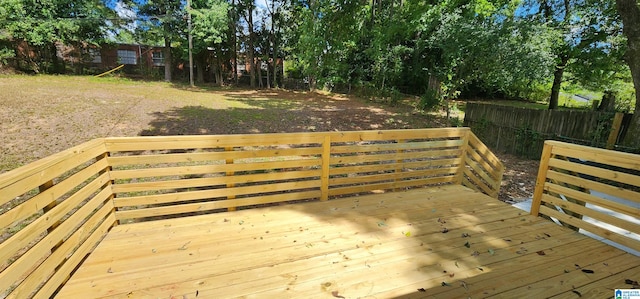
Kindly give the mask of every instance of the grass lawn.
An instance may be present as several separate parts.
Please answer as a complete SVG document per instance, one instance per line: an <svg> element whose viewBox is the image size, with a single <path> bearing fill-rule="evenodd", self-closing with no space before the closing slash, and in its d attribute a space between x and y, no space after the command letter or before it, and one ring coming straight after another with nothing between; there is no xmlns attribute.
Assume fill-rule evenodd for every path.
<svg viewBox="0 0 640 299"><path fill-rule="evenodd" d="M438 115L428 115L417 113L410 107L391 107L352 97L331 94L277 90L250 90L223 88L191 88L186 85L157 82L132 81L126 79L71 76L0 76L0 168L0 173L5 172L70 147L95 138L110 136L259 133L280 132L385 129L439 127L447 123Z"/></svg>

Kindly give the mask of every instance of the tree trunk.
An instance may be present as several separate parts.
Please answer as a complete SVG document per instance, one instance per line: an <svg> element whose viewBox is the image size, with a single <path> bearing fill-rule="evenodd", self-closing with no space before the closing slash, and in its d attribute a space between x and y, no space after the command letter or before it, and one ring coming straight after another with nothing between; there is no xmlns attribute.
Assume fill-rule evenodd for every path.
<svg viewBox="0 0 640 299"><path fill-rule="evenodd" d="M556 67L554 73L554 79L551 91L551 94L549 104L549 110L557 109L558 105L559 97L561 86L563 79L563 74L568 61L568 55L562 55L560 63Z"/></svg>
<svg viewBox="0 0 640 299"><path fill-rule="evenodd" d="M626 34L628 46L625 58L630 68L636 93L636 102L634 114L631 123L624 140L623 145L640 148L640 115L640 3L635 0L616 0L616 6L623 23L623 33Z"/></svg>
<svg viewBox="0 0 640 299"><path fill-rule="evenodd" d="M248 55L250 67L250 84L251 88L256 88L256 70L254 42L255 37L253 23L253 5L249 5L247 9L248 19L249 38L248 43Z"/></svg>
<svg viewBox="0 0 640 299"><path fill-rule="evenodd" d="M197 73L196 74L197 82L200 84L204 83L205 62L206 56L199 52L195 59L196 69Z"/></svg>
<svg viewBox="0 0 640 299"><path fill-rule="evenodd" d="M171 65L172 65L171 44L170 38L166 35L165 34L164 41L164 80L168 82L172 81L172 69Z"/></svg>
<svg viewBox="0 0 640 299"><path fill-rule="evenodd" d="M233 33L233 55L232 53L233 61L233 76L234 82L237 87L238 83L238 71L237 62L238 58L237 53L238 49L237 48L237 35L236 28L238 12L236 2L236 0L232 0L232 8L233 6L232 18L230 18L232 21L230 25L231 26L231 30Z"/></svg>
<svg viewBox="0 0 640 299"><path fill-rule="evenodd" d="M266 74L267 78L266 86L269 90L271 88L271 84L270 79L271 81L270 74L270 64L267 58L267 70Z"/></svg>

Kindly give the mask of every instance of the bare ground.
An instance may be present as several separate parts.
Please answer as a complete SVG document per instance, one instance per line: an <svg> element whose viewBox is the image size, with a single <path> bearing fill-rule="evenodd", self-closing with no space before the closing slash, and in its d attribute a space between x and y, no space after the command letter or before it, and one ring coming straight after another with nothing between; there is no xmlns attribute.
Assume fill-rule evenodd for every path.
<svg viewBox="0 0 640 299"><path fill-rule="evenodd" d="M115 136L264 133L280 132L333 131L438 127L446 127L448 123L439 113L426 114L417 112L412 106L400 105L396 107L357 98L325 93L297 92L278 90L253 90L208 88L189 88L184 86L158 82L137 82L111 78L99 79L88 77L42 76L2 76L0 82L0 173L5 172L94 138ZM532 195L538 165L536 161L525 160L509 155L498 155L507 167L499 197L503 201L517 201Z"/></svg>

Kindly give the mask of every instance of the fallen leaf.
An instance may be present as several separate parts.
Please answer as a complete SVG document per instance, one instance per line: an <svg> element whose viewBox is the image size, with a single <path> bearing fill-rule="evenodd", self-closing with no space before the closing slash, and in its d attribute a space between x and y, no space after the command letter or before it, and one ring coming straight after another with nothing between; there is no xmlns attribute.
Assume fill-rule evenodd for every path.
<svg viewBox="0 0 640 299"><path fill-rule="evenodd" d="M540 250L541 251L537 251L536 253L541 256L547 255L546 254L544 251Z"/></svg>
<svg viewBox="0 0 640 299"><path fill-rule="evenodd" d="M443 224L447 222L443 219L439 218L438 217L437 222L438 222Z"/></svg>
<svg viewBox="0 0 640 299"><path fill-rule="evenodd" d="M448 233L449 231L446 227L442 229L442 233Z"/></svg>
<svg viewBox="0 0 640 299"><path fill-rule="evenodd" d="M575 268L577 269L581 269L581 268L578 264L574 264Z"/></svg>
<svg viewBox="0 0 640 299"><path fill-rule="evenodd" d="M570 271L565 269L564 272L565 273L570 273Z"/></svg>
<svg viewBox="0 0 640 299"><path fill-rule="evenodd" d="M426 289L422 288L418 289L419 292L426 292Z"/></svg>
<svg viewBox="0 0 640 299"><path fill-rule="evenodd" d="M443 281L441 284L443 286L450 286L452 285L448 283Z"/></svg>
<svg viewBox="0 0 640 299"><path fill-rule="evenodd" d="M199 292L197 289L196 292L195 296L198 297L199 293Z"/></svg>
<svg viewBox="0 0 640 299"><path fill-rule="evenodd" d="M455 266L459 268L458 262L456 260L455 262Z"/></svg>
<svg viewBox="0 0 640 299"><path fill-rule="evenodd" d="M107 271L107 273L113 273L112 268L109 268Z"/></svg>
<svg viewBox="0 0 640 299"><path fill-rule="evenodd" d="M385 222L383 221L381 221L377 223L378 227L380 227L387 226Z"/></svg>
<svg viewBox="0 0 640 299"><path fill-rule="evenodd" d="M507 242L511 242L512 240L508 238L504 238L503 240Z"/></svg>
<svg viewBox="0 0 640 299"><path fill-rule="evenodd" d="M545 236L550 237L552 236L547 233L543 233Z"/></svg>
<svg viewBox="0 0 640 299"><path fill-rule="evenodd" d="M582 297L582 294L579 292L575 290L573 290L571 291L579 296L577 297Z"/></svg>
<svg viewBox="0 0 640 299"><path fill-rule="evenodd" d="M460 285L466 289L464 290L468 290L468 287L466 282L464 281L460 281Z"/></svg>
<svg viewBox="0 0 640 299"><path fill-rule="evenodd" d="M464 245L465 247L470 248L470 243L467 241Z"/></svg>
<svg viewBox="0 0 640 299"><path fill-rule="evenodd" d="M187 249L187 245L188 245L192 242L190 241L186 242L185 245L184 243L182 247L178 248L178 250L185 250Z"/></svg>
<svg viewBox="0 0 640 299"><path fill-rule="evenodd" d="M224 218L223 222L229 222L230 220L226 218Z"/></svg>
<svg viewBox="0 0 640 299"><path fill-rule="evenodd" d="M332 293L333 297L345 299L346 297L339 295L339 292L337 291L332 291Z"/></svg>
<svg viewBox="0 0 640 299"><path fill-rule="evenodd" d="M411 234L408 230L407 232L403 232L403 233L406 237L410 237L411 235Z"/></svg>
<svg viewBox="0 0 640 299"><path fill-rule="evenodd" d="M462 235L462 238L466 238L471 236L467 233L462 233L461 237Z"/></svg>
<svg viewBox="0 0 640 299"><path fill-rule="evenodd" d="M640 283L639 285L638 281L636 281L629 279L625 279L625 284L627 284L635 286L640 286Z"/></svg>
<svg viewBox="0 0 640 299"><path fill-rule="evenodd" d="M596 273L592 270L588 269L582 269L582 272L590 274Z"/></svg>
<svg viewBox="0 0 640 299"><path fill-rule="evenodd" d="M483 272L485 270L481 267L477 267L477 269Z"/></svg>
<svg viewBox="0 0 640 299"><path fill-rule="evenodd" d="M481 254L477 251L475 251L470 255L475 256L476 256L476 257L480 255Z"/></svg>
<svg viewBox="0 0 640 299"><path fill-rule="evenodd" d="M242 220L240 222L239 220L239 225L241 225L245 222Z"/></svg>
<svg viewBox="0 0 640 299"><path fill-rule="evenodd" d="M454 273L450 273L449 275L450 277L454 277L456 275Z"/></svg>
<svg viewBox="0 0 640 299"><path fill-rule="evenodd" d="M496 252L492 249L489 249L488 251L490 255L494 255L495 253Z"/></svg>

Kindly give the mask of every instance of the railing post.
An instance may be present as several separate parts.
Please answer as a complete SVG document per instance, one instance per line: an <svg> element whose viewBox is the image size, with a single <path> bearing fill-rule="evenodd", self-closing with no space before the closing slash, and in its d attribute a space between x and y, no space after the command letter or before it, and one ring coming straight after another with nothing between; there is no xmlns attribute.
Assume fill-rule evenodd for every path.
<svg viewBox="0 0 640 299"><path fill-rule="evenodd" d="M402 172L403 172L403 165L404 159L398 159L397 161L396 159L397 166L395 170L396 176L394 179L394 183L397 183L398 181L397 175ZM402 139L398 140L397 139L397 144L400 145L406 142L406 140ZM399 155L400 155L405 152L404 151L403 149L399 149L395 152ZM395 189L394 187L394 191L399 191L400 189L396 187Z"/></svg>
<svg viewBox="0 0 640 299"><path fill-rule="evenodd" d="M462 141L460 159L461 159L456 175L455 183L459 185L462 185L464 178L464 171L466 167L466 159L467 153L469 150L470 143L469 142L470 135L472 134L471 130L467 130L466 134L462 137Z"/></svg>
<svg viewBox="0 0 640 299"><path fill-rule="evenodd" d="M330 165L331 141L331 137L327 134L324 139L322 146L323 151L322 154L322 161L321 184L321 196L320 201L328 201L329 189Z"/></svg>
<svg viewBox="0 0 640 299"><path fill-rule="evenodd" d="M606 146L607 149L613 149L616 143L621 127L624 115L623 113L617 112L614 117L610 134L609 135Z"/></svg>
<svg viewBox="0 0 640 299"><path fill-rule="evenodd" d="M107 159L110 155L110 152L106 152L94 158L96 162L98 162L103 159ZM111 201L111 205L113 206L112 212L114 215L117 209L113 203L113 201L116 196L116 194L112 192L111 195L108 200ZM99 174L97 175L101 175L103 174L111 171L112 169L111 165L107 162L108 166L97 173ZM115 181L110 179L104 186L103 184L103 188L109 188L109 185L113 186L115 183ZM115 224L115 225L119 225L121 221L117 220L116 219Z"/></svg>
<svg viewBox="0 0 640 299"><path fill-rule="evenodd" d="M232 164L234 164L234 159L226 159L225 162L227 165ZM234 195L229 195L228 197L227 195L227 200L232 200L236 198L236 196ZM234 150L233 147L225 147L225 151L230 152ZM226 176L233 176L235 172L231 171L227 171L229 172L226 172ZM232 188L236 185L232 183L228 183L226 186L226 188ZM229 211L235 211L236 209L236 207L231 207L231 206L226 209Z"/></svg>
<svg viewBox="0 0 640 299"><path fill-rule="evenodd" d="M541 198L544 190L544 186L546 181L547 173L549 166L549 161L551 157L552 149L553 146L546 142L545 141L542 153L538 172L536 182L530 214L534 216L538 216L541 203Z"/></svg>

